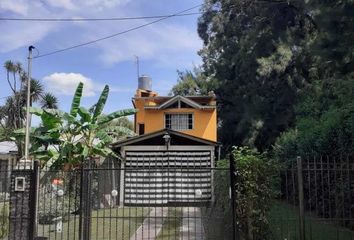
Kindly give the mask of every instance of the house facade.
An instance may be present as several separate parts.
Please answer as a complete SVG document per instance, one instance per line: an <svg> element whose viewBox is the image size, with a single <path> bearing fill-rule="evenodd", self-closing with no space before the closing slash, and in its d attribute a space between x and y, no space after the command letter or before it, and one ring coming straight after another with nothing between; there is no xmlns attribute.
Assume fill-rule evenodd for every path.
<svg viewBox="0 0 354 240"><path fill-rule="evenodd" d="M217 123L216 100L215 95L211 94L207 96L160 96L149 87L142 85L138 88L132 101L134 106L138 111L135 116L135 132L140 135L157 131L164 129L170 129L182 132L186 134L212 141L217 141Z"/></svg>
<svg viewBox="0 0 354 240"><path fill-rule="evenodd" d="M113 149L122 156L120 179L120 204L124 205L157 204L183 204L187 203L198 204L211 201L213 194L213 176L212 171L215 161L215 151L218 145L216 131L217 126L216 117L216 100L214 95L206 96L160 96L155 92L151 90L151 79L142 76L139 80L139 86L132 100L134 107L138 110L134 120L136 136L116 143L112 145Z"/></svg>
<svg viewBox="0 0 354 240"><path fill-rule="evenodd" d="M17 162L18 158L17 152L18 150L16 145L15 142L9 141L2 141L4 142L0 142L0 193L6 192L8 191L7 186L9 185L8 180L10 176L11 171L9 170L14 167Z"/></svg>

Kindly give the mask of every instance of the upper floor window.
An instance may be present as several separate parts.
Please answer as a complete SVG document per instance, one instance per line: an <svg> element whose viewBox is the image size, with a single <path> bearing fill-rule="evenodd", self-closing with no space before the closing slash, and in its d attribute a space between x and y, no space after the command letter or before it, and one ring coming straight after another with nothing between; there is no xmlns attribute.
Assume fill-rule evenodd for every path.
<svg viewBox="0 0 354 240"><path fill-rule="evenodd" d="M193 114L191 113L184 114L178 113L175 113L171 114L165 114L165 128L175 130L188 130L193 129Z"/></svg>

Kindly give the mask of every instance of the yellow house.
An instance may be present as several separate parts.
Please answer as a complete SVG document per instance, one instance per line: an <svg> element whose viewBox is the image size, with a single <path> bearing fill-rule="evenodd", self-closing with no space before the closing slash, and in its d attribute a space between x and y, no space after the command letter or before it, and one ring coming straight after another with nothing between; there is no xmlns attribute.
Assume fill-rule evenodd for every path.
<svg viewBox="0 0 354 240"><path fill-rule="evenodd" d="M133 99L133 105L138 111L135 116L135 132L140 135L155 132L164 129L170 129L182 132L186 134L212 141L217 141L217 124L216 101L215 95L211 94L207 96L169 96L160 96L155 92L151 90L151 79L144 76L139 79L139 86Z"/></svg>
<svg viewBox="0 0 354 240"><path fill-rule="evenodd" d="M132 100L134 107L138 110L135 116L135 131L137 135L112 144L113 150L121 156L118 163L121 167L120 176L120 184L119 201L121 205L162 205L207 203L213 200L213 179L212 170L215 165L215 155L220 152L220 147L217 141L216 100L214 94L207 96L160 96L151 89L151 78L142 75L139 79L138 89Z"/></svg>

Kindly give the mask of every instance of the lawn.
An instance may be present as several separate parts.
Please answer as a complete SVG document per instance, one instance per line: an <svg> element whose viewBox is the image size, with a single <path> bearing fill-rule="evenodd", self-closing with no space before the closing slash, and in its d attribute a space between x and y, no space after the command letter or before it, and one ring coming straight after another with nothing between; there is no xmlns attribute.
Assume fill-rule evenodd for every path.
<svg viewBox="0 0 354 240"><path fill-rule="evenodd" d="M182 208L180 207L170 207L168 211L168 213L167 217L164 221L162 228L156 239L157 240L175 240L179 239L180 233L180 229L182 222Z"/></svg>
<svg viewBox="0 0 354 240"><path fill-rule="evenodd" d="M8 219L9 215L8 202L1 202L0 205L0 239L6 238L4 237L7 236L8 232Z"/></svg>
<svg viewBox="0 0 354 240"><path fill-rule="evenodd" d="M109 240L113 239L126 240L130 239L130 236L134 234L137 228L140 226L144 219L149 213L149 208L135 207L127 207L123 208L118 208L95 210L92 211L91 239L104 240ZM78 216L72 216L69 221L63 223L63 231L60 233L55 232L55 224L47 225L38 225L38 236L44 236L49 238L47 239L73 240L78 239L79 220Z"/></svg>
<svg viewBox="0 0 354 240"><path fill-rule="evenodd" d="M299 239L298 232L299 223L298 218L298 208L295 207L288 204L276 201L272 209L270 215L270 224L273 234L273 240L295 240ZM306 214L305 221L305 231L307 240L354 240L354 232L342 227L336 225L328 220L329 219L323 220Z"/></svg>

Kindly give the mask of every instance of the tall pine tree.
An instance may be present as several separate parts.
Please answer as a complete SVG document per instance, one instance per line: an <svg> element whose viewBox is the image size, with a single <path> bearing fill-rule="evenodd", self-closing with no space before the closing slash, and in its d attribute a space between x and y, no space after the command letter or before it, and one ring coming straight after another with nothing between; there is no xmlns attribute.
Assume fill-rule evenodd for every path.
<svg viewBox="0 0 354 240"><path fill-rule="evenodd" d="M298 91L309 82L312 63L308 47L316 31L316 27L311 17L305 10L305 5L300 1L265 1L243 0L236 1L230 0L206 0L203 9L203 15L199 18L198 32L204 43L204 48L200 51L203 61L203 67L207 76L211 76L217 80L218 84L215 91L218 97L220 123L221 127L219 133L220 139L226 147L233 145L248 145L264 150L271 146L282 131L286 130L294 124L294 112L293 108Z"/></svg>

